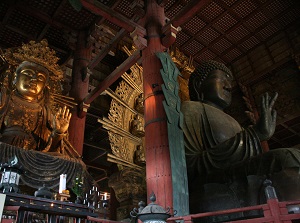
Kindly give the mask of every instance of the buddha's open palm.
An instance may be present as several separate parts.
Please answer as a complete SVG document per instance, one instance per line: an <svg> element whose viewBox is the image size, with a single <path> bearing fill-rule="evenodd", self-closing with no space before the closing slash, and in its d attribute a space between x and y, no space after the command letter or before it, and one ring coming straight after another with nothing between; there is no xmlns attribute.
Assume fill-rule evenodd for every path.
<svg viewBox="0 0 300 223"><path fill-rule="evenodd" d="M65 133L68 129L70 121L72 114L71 114L69 109L65 108L67 107L65 105L64 108L59 108L58 112L56 113L53 122L54 120L54 128L57 133Z"/></svg>
<svg viewBox="0 0 300 223"><path fill-rule="evenodd" d="M253 128L257 131L256 132L261 140L268 140L274 134L276 126L276 110L273 109L274 104L279 94L275 93L274 97L270 97L268 93L266 93L262 96L260 117L255 127Z"/></svg>

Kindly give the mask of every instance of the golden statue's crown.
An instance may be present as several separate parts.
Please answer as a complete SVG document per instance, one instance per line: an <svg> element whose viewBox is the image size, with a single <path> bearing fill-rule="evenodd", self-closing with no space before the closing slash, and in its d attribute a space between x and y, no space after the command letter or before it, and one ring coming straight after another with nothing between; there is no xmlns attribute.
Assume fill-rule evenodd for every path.
<svg viewBox="0 0 300 223"><path fill-rule="evenodd" d="M51 81L58 81L62 79L63 77L63 72L60 67L57 63L59 59L56 55L55 51L49 48L47 40L46 41L45 39L40 42L31 41L27 44L23 44L21 48L15 48L7 49L5 53L5 58L11 66L12 65L16 66L18 65L23 61L27 61L36 63L46 68L51 72L54 74L52 76L50 73L49 77Z"/></svg>

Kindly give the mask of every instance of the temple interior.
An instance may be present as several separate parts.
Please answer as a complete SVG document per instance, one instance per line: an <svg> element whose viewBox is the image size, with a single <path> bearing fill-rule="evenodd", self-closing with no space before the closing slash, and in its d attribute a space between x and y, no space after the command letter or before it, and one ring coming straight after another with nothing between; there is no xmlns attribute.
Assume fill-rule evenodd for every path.
<svg viewBox="0 0 300 223"><path fill-rule="evenodd" d="M63 72L60 85L52 87L55 102L68 108L59 113L72 114L65 144L68 149L52 151L50 147L39 149L52 158L47 158L31 153L32 147L25 152L12 149L2 153L1 164L7 163L16 154L23 165L27 160L38 159L32 166L24 166L40 171L45 162L49 162L48 174L59 166L58 176L67 173L70 178L65 189L71 192L65 197L73 202L77 198L73 187L77 177L84 177L86 194L96 193L102 202L99 215L95 215L96 211L90 216L120 221L130 218L130 212L142 200L148 205L150 193L154 191L157 197L157 203L166 209L176 198L168 180L157 180L155 184L152 179L161 175L168 176L163 164L157 161L158 156L164 158L165 154L158 149L156 158L150 154L147 159L148 151L164 147L166 142L170 142L176 135L169 133L164 127L152 128L152 123L167 122L163 110L162 99L152 102L153 94L167 94L160 87L166 79L158 78L161 63L149 57L156 52L168 53L180 72L176 84L181 103L190 100L189 93L188 79L197 66L205 61L212 60L225 64L232 72L231 106L225 109L225 113L233 117L243 127L257 124L261 107L260 101L262 93L279 94L274 106L277 112L276 130L268 140L261 143L263 152L280 148L300 148L300 2L296 0L94 0L11 0L0 2L0 40L1 56L8 49L19 47L32 41L38 42L47 41L48 47L56 53L57 61ZM19 186L26 199L45 183L53 192L58 192L58 181L51 183L37 175L22 182L22 176L26 176L26 171L22 174ZM50 162L58 162L56 153L62 153L65 158L50 169ZM207 222L224 222L224 219L208 219ZM177 210L183 216L189 212ZM300 194L300 186L294 190ZM174 192L178 189L173 183ZM170 159L161 162L170 163ZM4 60L11 61L4 56Z"/></svg>

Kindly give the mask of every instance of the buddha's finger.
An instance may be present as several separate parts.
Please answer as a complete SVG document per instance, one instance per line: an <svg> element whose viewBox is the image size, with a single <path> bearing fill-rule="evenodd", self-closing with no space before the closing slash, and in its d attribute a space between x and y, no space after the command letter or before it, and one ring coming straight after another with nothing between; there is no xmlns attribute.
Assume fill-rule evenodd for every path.
<svg viewBox="0 0 300 223"><path fill-rule="evenodd" d="M276 110L272 110L272 121L273 125L276 125L277 111Z"/></svg>
<svg viewBox="0 0 300 223"><path fill-rule="evenodd" d="M63 109L62 117L64 117L66 112L66 106L64 106Z"/></svg>
<svg viewBox="0 0 300 223"><path fill-rule="evenodd" d="M276 100L277 100L278 94L276 91L274 97L270 99L270 105L269 105L271 109L273 107Z"/></svg>
<svg viewBox="0 0 300 223"><path fill-rule="evenodd" d="M60 114L61 116L62 109L60 107L57 113L56 112L56 116L57 118Z"/></svg>
<svg viewBox="0 0 300 223"><path fill-rule="evenodd" d="M69 109L66 109L64 116L66 119L68 117L69 113Z"/></svg>
<svg viewBox="0 0 300 223"><path fill-rule="evenodd" d="M72 113L69 113L68 118L68 120L69 122L72 116Z"/></svg>
<svg viewBox="0 0 300 223"><path fill-rule="evenodd" d="M269 103L270 97L268 92L266 92L265 95L265 108L268 108L269 107Z"/></svg>

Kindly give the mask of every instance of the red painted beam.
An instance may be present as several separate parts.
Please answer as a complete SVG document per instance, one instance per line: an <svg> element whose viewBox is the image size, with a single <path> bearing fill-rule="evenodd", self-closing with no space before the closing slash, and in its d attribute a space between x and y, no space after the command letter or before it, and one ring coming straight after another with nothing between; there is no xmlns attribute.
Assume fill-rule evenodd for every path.
<svg viewBox="0 0 300 223"><path fill-rule="evenodd" d="M170 20L165 26L171 24L175 27L177 27L183 24L189 20L205 6L211 2L213 1L211 0L193 0L185 7L171 19Z"/></svg>
<svg viewBox="0 0 300 223"><path fill-rule="evenodd" d="M113 83L125 72L130 69L130 67L134 65L139 59L141 57L140 52L141 51L137 50L129 57L118 67L106 78L88 95L86 97L83 101L85 104L89 104L96 98Z"/></svg>
<svg viewBox="0 0 300 223"><path fill-rule="evenodd" d="M84 8L95 14L103 17L113 23L123 28L129 32L135 31L133 30L140 25L138 25L138 24L115 11L108 7L103 4L93 1L94 3L88 0L81 0L81 2ZM145 28L140 27L143 29Z"/></svg>

